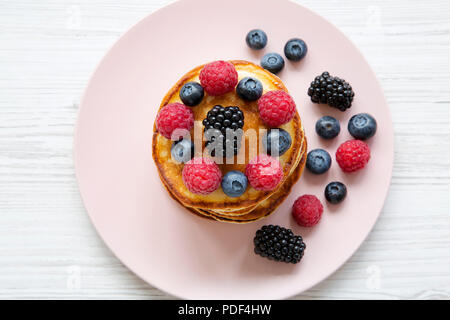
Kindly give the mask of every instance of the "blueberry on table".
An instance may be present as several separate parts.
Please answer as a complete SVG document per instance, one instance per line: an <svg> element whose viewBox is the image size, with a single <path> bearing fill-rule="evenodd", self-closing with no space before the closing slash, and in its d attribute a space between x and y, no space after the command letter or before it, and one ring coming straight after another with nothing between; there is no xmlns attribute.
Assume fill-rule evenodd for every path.
<svg viewBox="0 0 450 320"><path fill-rule="evenodd" d="M315 129L317 134L321 137L325 139L332 139L336 137L340 132L340 124L338 120L333 117L329 116L323 116L316 122Z"/></svg>
<svg viewBox="0 0 450 320"><path fill-rule="evenodd" d="M331 182L326 186L324 194L327 201L333 204L335 204L339 203L344 200L347 194L347 190L345 185L343 183L339 182Z"/></svg>
<svg viewBox="0 0 450 320"><path fill-rule="evenodd" d="M249 47L253 49L258 50L262 49L266 46L267 42L267 36L265 32L259 29L254 29L250 31L249 31L246 37L246 42Z"/></svg>
<svg viewBox="0 0 450 320"><path fill-rule="evenodd" d="M287 59L293 61L299 61L303 58L304 58L307 52L307 46L305 42L301 39L295 38L289 40L286 44L284 48L284 52Z"/></svg>
<svg viewBox="0 0 450 320"><path fill-rule="evenodd" d="M265 69L275 74L279 72L283 69L285 64L284 60L281 55L280 55L276 53L269 53L265 55L264 55L261 61L261 66Z"/></svg>
<svg viewBox="0 0 450 320"><path fill-rule="evenodd" d="M310 151L307 156L306 166L309 171L315 174L322 174L329 170L329 169L331 165L331 158L328 152L322 149L315 149L311 151Z"/></svg>
<svg viewBox="0 0 450 320"><path fill-rule="evenodd" d="M354 115L350 118L348 125L348 129L350 133L355 139L364 140L368 139L375 135L377 128L377 123L375 119L370 115L366 113L362 113Z"/></svg>

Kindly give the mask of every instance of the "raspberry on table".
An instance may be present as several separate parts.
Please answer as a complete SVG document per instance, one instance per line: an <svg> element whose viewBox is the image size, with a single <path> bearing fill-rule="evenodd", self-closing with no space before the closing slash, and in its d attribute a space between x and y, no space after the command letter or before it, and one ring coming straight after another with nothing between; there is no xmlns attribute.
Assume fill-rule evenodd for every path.
<svg viewBox="0 0 450 320"><path fill-rule="evenodd" d="M237 84L238 80L238 74L233 64L229 62L225 61L216 61L205 65L201 71L199 76L200 82L204 89L209 95L214 96L218 96L233 91Z"/></svg>
<svg viewBox="0 0 450 320"><path fill-rule="evenodd" d="M360 140L348 140L340 145L336 152L336 160L339 165L344 172L353 172L364 168L370 159L370 149L368 145L364 142Z"/></svg>
<svg viewBox="0 0 450 320"><path fill-rule="evenodd" d="M245 172L249 182L252 187L257 190L268 191L275 189L281 181L283 177L283 173L282 168L278 160L268 155L264 154L261 154L251 160L250 160L246 167Z"/></svg>
<svg viewBox="0 0 450 320"><path fill-rule="evenodd" d="M323 211L323 207L320 201L316 196L312 195L302 195L294 202L292 210L292 215L295 221L301 226L306 227L310 227L316 225L319 221L322 215Z"/></svg>
<svg viewBox="0 0 450 320"><path fill-rule="evenodd" d="M219 167L212 159L208 158L195 157L186 163L183 168L182 174L182 178L185 185L192 193L205 195L211 193L219 188L222 178L222 174Z"/></svg>
<svg viewBox="0 0 450 320"><path fill-rule="evenodd" d="M156 125L158 132L168 139L178 140L185 134L181 131L185 130L189 131L193 127L194 123L194 116L192 110L186 106L180 103L172 103L163 107L159 112L156 119ZM181 132L174 132L178 129ZM173 133L177 136L172 137Z"/></svg>
<svg viewBox="0 0 450 320"><path fill-rule="evenodd" d="M282 90L276 90L265 93L258 101L258 108L261 119L270 127L277 127L282 125L290 121L295 116L296 105L294 101L290 95L286 92Z"/></svg>

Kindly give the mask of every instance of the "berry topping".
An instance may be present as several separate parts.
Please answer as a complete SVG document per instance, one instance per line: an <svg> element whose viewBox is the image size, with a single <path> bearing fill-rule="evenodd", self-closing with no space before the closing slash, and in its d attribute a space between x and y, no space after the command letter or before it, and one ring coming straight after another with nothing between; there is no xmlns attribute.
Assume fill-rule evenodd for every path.
<svg viewBox="0 0 450 320"><path fill-rule="evenodd" d="M242 172L233 170L226 173L222 179L221 185L224 193L231 197L238 197L242 195L245 191L247 187L247 178Z"/></svg>
<svg viewBox="0 0 450 320"><path fill-rule="evenodd" d="M350 118L348 125L348 130L355 139L364 140L368 139L375 135L377 128L377 123L375 119L370 115L366 113L361 113L355 115Z"/></svg>
<svg viewBox="0 0 450 320"><path fill-rule="evenodd" d="M360 140L350 140L341 144L336 152L336 159L339 165L344 172L353 172L358 170L364 168L370 159L370 149L368 145L364 142Z"/></svg>
<svg viewBox="0 0 450 320"><path fill-rule="evenodd" d="M262 49L266 46L267 42L267 36L265 32L259 29L254 29L250 31L249 31L246 37L246 42L249 47L253 49L258 50Z"/></svg>
<svg viewBox="0 0 450 320"><path fill-rule="evenodd" d="M237 94L244 100L250 101L254 101L260 98L263 92L263 88L262 84L258 79L251 77L246 77L239 81L239 82L236 89Z"/></svg>
<svg viewBox="0 0 450 320"><path fill-rule="evenodd" d="M199 77L201 84L207 93L212 96L216 96L224 94L233 91L238 81L238 74L233 64L229 62L223 61L216 61L205 65L201 71Z"/></svg>
<svg viewBox="0 0 450 320"><path fill-rule="evenodd" d="M306 246L301 236L297 236L293 234L292 230L283 227L271 225L265 225L256 232L254 239L254 252L258 255L276 261L297 264L303 256Z"/></svg>
<svg viewBox="0 0 450 320"><path fill-rule="evenodd" d="M324 116L317 121L315 127L316 133L321 137L325 139L332 139L336 137L340 132L340 124L338 120L330 116Z"/></svg>
<svg viewBox="0 0 450 320"><path fill-rule="evenodd" d="M194 143L190 140L185 138L179 141L175 141L172 145L171 150L171 154L173 159L178 162L185 163L190 160L194 157Z"/></svg>
<svg viewBox="0 0 450 320"><path fill-rule="evenodd" d="M322 174L329 170L332 161L330 156L328 152L322 149L314 149L309 152L307 156L306 165L307 169L311 172L315 174Z"/></svg>
<svg viewBox="0 0 450 320"><path fill-rule="evenodd" d="M349 83L344 80L337 77L332 77L328 72L324 72L318 76L312 81L308 90L308 94L311 98L311 101L315 103L320 103L327 104L332 107L339 109L340 111L344 111L352 106L351 104L355 95Z"/></svg>
<svg viewBox="0 0 450 320"><path fill-rule="evenodd" d="M284 51L286 58L292 61L298 61L302 59L306 55L307 51L307 46L305 42L301 39L295 38L294 39L290 39L286 44L284 48Z"/></svg>
<svg viewBox="0 0 450 320"><path fill-rule="evenodd" d="M283 177L283 173L282 168L278 160L268 155L261 154L249 161L246 167L245 172L249 182L252 187L257 190L268 191L275 189L281 181Z"/></svg>
<svg viewBox="0 0 450 320"><path fill-rule="evenodd" d="M296 109L295 103L291 96L287 92L280 90L275 90L265 93L258 101L258 108L261 119L270 127L278 127L290 121L294 117Z"/></svg>
<svg viewBox="0 0 450 320"><path fill-rule="evenodd" d="M335 204L339 203L344 200L347 194L347 190L345 185L343 183L339 182L331 182L326 186L324 194L325 194L326 200L330 203Z"/></svg>
<svg viewBox="0 0 450 320"><path fill-rule="evenodd" d="M321 203L316 196L312 195L303 195L298 198L293 204L292 213L294 220L301 226L306 227L310 227L316 225L319 221L322 215L323 211L323 207Z"/></svg>
<svg viewBox="0 0 450 320"><path fill-rule="evenodd" d="M210 193L218 189L220 185L222 175L220 170L218 166L212 159L208 158L204 158L196 157L186 163L183 168L182 174L182 178L185 185L192 193L205 195Z"/></svg>
<svg viewBox="0 0 450 320"><path fill-rule="evenodd" d="M163 107L159 112L156 119L156 125L158 132L168 139L178 140L186 134L186 131L188 131L193 127L194 123L194 116L192 110L180 103L172 103Z"/></svg>
<svg viewBox="0 0 450 320"><path fill-rule="evenodd" d="M265 55L264 55L261 61L261 66L265 69L275 74L279 72L283 69L285 64L284 60L282 56L276 53L269 53Z"/></svg>
<svg viewBox="0 0 450 320"><path fill-rule="evenodd" d="M195 106L199 104L202 100L204 96L204 92L203 88L199 83L195 82L189 82L182 86L179 94L180 98L185 105L190 106Z"/></svg>
<svg viewBox="0 0 450 320"><path fill-rule="evenodd" d="M204 126L206 141L206 146L210 151L211 156L216 156L216 152L224 157L229 157L238 154L240 148L242 135L243 131L241 130L244 125L244 113L236 106L223 107L219 105L215 105L207 114L207 116L202 122Z"/></svg>
<svg viewBox="0 0 450 320"><path fill-rule="evenodd" d="M266 150L267 154L277 157L282 155L290 148L292 141L290 134L286 131L277 127L276 129L269 129L267 133L263 137L262 141L264 149Z"/></svg>

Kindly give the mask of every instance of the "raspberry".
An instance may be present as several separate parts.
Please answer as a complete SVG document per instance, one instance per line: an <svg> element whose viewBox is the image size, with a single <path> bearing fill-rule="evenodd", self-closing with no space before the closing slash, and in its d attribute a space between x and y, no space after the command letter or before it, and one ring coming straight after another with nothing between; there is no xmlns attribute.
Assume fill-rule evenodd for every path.
<svg viewBox="0 0 450 320"><path fill-rule="evenodd" d="M268 155L264 154L261 154L249 161L246 167L245 172L249 182L252 187L257 190L267 191L275 189L282 179L283 177L283 172L280 164L278 160Z"/></svg>
<svg viewBox="0 0 450 320"><path fill-rule="evenodd" d="M276 90L274 91L270 91L264 94L258 101L258 105L259 113L261 118L268 126L273 127L277 127L288 122L293 118L295 114L296 106L294 101L290 95L284 91L280 90Z"/></svg>
<svg viewBox="0 0 450 320"><path fill-rule="evenodd" d="M293 204L292 213L293 217L297 223L301 226L306 227L310 227L316 225L319 221L322 215L323 211L323 207L321 203L316 196L312 195L303 195L298 198Z"/></svg>
<svg viewBox="0 0 450 320"><path fill-rule="evenodd" d="M172 103L163 107L159 112L156 119L156 125L158 132L168 139L179 140L183 136L185 132L181 132L185 130L189 131L193 127L194 123L194 116L192 110L180 103ZM180 131L174 133L178 128ZM171 136L174 134L174 137Z"/></svg>
<svg viewBox="0 0 450 320"><path fill-rule="evenodd" d="M192 159L185 164L183 168L182 174L182 178L185 185L192 193L205 195L217 190L221 182L222 174L217 164L210 158L205 158L197 157Z"/></svg>
<svg viewBox="0 0 450 320"><path fill-rule="evenodd" d="M336 152L336 160L339 165L344 172L352 172L356 171L365 167L368 162L370 158L370 149L368 145L364 142L360 140L348 140L340 145Z"/></svg>
<svg viewBox="0 0 450 320"><path fill-rule="evenodd" d="M201 84L207 93L212 96L216 96L224 94L233 91L238 81L238 74L233 64L229 62L223 61L216 61L205 65L201 71L199 77Z"/></svg>

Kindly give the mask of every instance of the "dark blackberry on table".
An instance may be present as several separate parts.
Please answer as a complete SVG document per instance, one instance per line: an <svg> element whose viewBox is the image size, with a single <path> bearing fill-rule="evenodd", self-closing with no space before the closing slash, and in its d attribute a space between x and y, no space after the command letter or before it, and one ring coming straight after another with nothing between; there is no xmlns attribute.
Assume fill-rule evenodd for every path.
<svg viewBox="0 0 450 320"><path fill-rule="evenodd" d="M243 133L242 129L244 125L244 113L236 106L231 106L225 107L218 105L216 105L208 112L206 117L202 122L204 127L206 142L206 146L210 151L211 156L215 157L217 152L222 153L218 155L225 157L229 157L238 154L241 144L242 133ZM216 140L218 142L213 144Z"/></svg>
<svg viewBox="0 0 450 320"><path fill-rule="evenodd" d="M331 76L328 72L325 71L320 75L315 78L311 83L308 89L308 94L311 98L311 101L315 103L320 103L327 104L332 107L339 109L340 111L344 111L351 107L352 102L355 95L350 84L343 79L336 77Z"/></svg>
<svg viewBox="0 0 450 320"><path fill-rule="evenodd" d="M276 261L296 264L302 259L306 246L301 236L297 236L293 234L292 230L276 225L265 225L256 232L254 239L254 252L263 257Z"/></svg>

